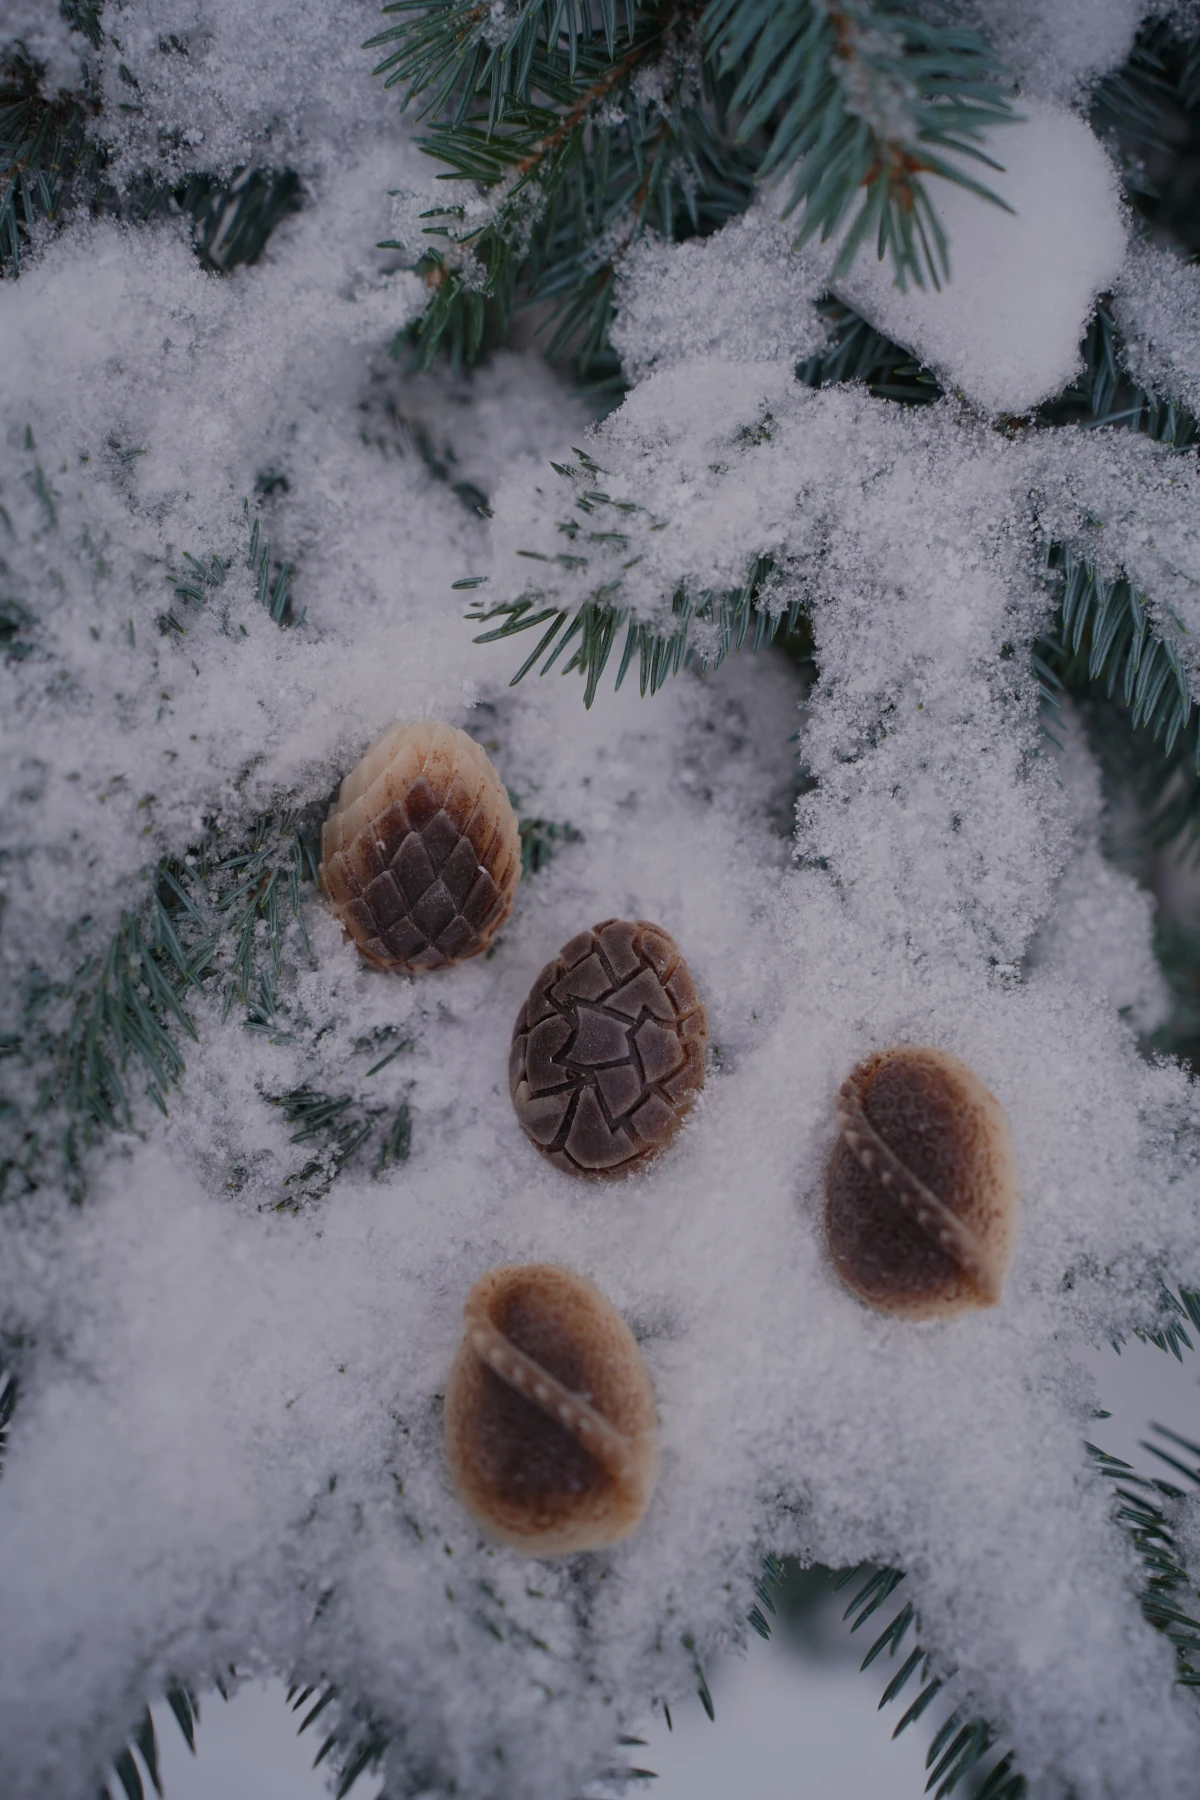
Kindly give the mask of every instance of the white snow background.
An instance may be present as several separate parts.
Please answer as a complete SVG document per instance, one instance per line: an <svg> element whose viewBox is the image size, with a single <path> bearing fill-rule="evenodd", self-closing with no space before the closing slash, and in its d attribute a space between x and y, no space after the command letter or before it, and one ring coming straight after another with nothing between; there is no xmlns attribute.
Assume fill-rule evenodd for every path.
<svg viewBox="0 0 1200 1800"><path fill-rule="evenodd" d="M13 994L31 963L63 976L145 896L158 858L193 845L207 817L232 835L268 803L318 800L393 719L440 715L475 732L528 811L581 833L522 887L494 957L412 983L366 970L314 896L282 986L303 1033L272 1043L201 998L181 1091L95 1153L82 1209L45 1188L0 1210L0 1328L29 1347L0 1495L0 1792L86 1796L147 1698L229 1667L326 1681L387 1726L390 1791L560 1800L613 1769L618 1735L695 1687L694 1667L740 1637L766 1550L842 1565L873 1558L906 1568L928 1641L970 1702L1007 1734L1038 1796L1187 1793L1200 1747L1193 1703L1173 1689L1171 1649L1141 1619L1134 1557L1082 1449L1097 1391L1077 1347L1156 1319L1160 1281L1200 1283L1196 1091L1178 1067L1141 1060L1131 1030L1161 1010L1147 900L1112 870L1096 917L1097 777L1068 719L1051 754L1026 653L1054 604L1037 571L1039 542L1066 533L1143 582L1193 673L1200 563L1196 475L1153 445L1106 434L1002 437L986 421L1070 380L1094 291L1114 273L1112 198L1084 129L1062 128L1058 177L1094 195L1104 252L1041 290L1037 382L1018 356L1023 318L929 311L912 340L963 392L916 416L850 391L799 389L789 361L821 341L811 299L769 220L647 261L631 285L621 350L647 377L599 430L533 353L501 355L473 378L406 378L385 353L423 294L372 247L390 232L391 190L431 191L432 175L355 47L376 24L373 7L128 0L120 50L142 97L118 150L132 170L163 123L197 133L223 168L264 144L301 171L309 199L257 268L206 276L178 229L74 223L1 292L7 580L36 622L35 655L0 674L5 982ZM592 1277L632 1323L654 1380L664 1436L661 1484L639 1534L606 1554L534 1564L483 1543L447 1484L438 1405L471 1282L499 1260L564 1261ZM1021 1238L999 1308L918 1327L869 1313L838 1284L821 1245L822 1184L838 1083L865 1052L898 1041L941 1044L976 1067L1010 1115L1024 1187ZM543 1163L516 1127L504 1080L510 1026L535 972L577 929L615 913L658 920L677 937L708 1003L716 1055L701 1105L670 1156L616 1190L580 1186ZM584 577L549 561L579 487L549 469L585 440L642 556L624 591L641 618L666 618L670 593L739 583L752 556L776 558L778 605L802 595L812 611L820 678L808 702L782 658L744 655L642 701L632 680L585 712L576 676L506 681L531 644L475 647L453 579L488 573L482 596L583 593ZM275 1211L301 1153L267 1096L319 1077L364 1075L363 1044L388 1028L414 1041L378 1080L381 1102L411 1101L412 1159L378 1175L350 1169L312 1206ZM301 625L281 631L253 601L242 503L268 474L271 540L293 565ZM763 322L733 348L670 290L710 263L733 319L763 259ZM1170 270L1144 320L1147 366L1195 383L1194 345ZM421 423L495 508L492 532L422 463L397 415ZM159 631L185 551L231 564L221 596ZM1006 257L1041 268L1043 233L981 205L964 234L1005 230ZM779 829L798 756L809 777L792 844ZM1117 43L1129 7L1100 7ZM589 580L619 552L592 545Z"/></svg>

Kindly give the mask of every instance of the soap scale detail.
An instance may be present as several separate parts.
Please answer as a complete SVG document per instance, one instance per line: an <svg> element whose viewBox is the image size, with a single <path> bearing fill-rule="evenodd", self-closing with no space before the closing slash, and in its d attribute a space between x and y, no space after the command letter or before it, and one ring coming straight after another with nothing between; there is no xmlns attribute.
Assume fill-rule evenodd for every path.
<svg viewBox="0 0 1200 1800"><path fill-rule="evenodd" d="M617 1178L644 1164L672 1141L703 1082L708 1019L687 965L670 935L650 922L611 919L573 937L537 977L515 1024L510 1054L510 1086L516 1114L526 1134L557 1167L576 1175Z"/></svg>
<svg viewBox="0 0 1200 1800"><path fill-rule="evenodd" d="M377 741L343 783L323 829L320 881L335 913L364 959L381 968L407 973L450 967L486 950L508 915L521 870L518 824L506 791L484 750L462 730L434 721L394 726Z"/></svg>

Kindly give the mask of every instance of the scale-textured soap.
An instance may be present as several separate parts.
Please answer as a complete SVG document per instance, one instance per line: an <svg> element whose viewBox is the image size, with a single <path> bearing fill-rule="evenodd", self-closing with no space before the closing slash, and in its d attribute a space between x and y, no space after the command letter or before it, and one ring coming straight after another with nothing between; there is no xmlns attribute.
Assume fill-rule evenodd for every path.
<svg viewBox="0 0 1200 1800"><path fill-rule="evenodd" d="M975 1072L958 1058L936 1048L899 1046L864 1059L844 1082L837 1099L838 1140L827 1171L826 1226L831 1257L842 1279L872 1307L911 1319L946 1317L970 1307L996 1304L1016 1236L1019 1187L1016 1159L1006 1114Z"/></svg>
<svg viewBox="0 0 1200 1800"><path fill-rule="evenodd" d="M590 1281L552 1264L495 1267L474 1285L464 1305L465 1335L447 1382L444 1416L446 1456L453 1483L465 1507L490 1535L533 1557L596 1549L630 1534L639 1522L653 1493L658 1464L657 1418L650 1378L626 1322Z"/></svg>
<svg viewBox="0 0 1200 1800"><path fill-rule="evenodd" d="M407 972L448 967L484 951L508 915L522 866L517 821L503 783L480 745L462 730L434 721L392 727L345 779L323 829L320 880L333 909L362 955L378 967Z"/></svg>
<svg viewBox="0 0 1200 1800"><path fill-rule="evenodd" d="M515 1024L510 1057L511 1093L519 1121L530 1139L561 1169L593 1176L618 1177L641 1165L671 1142L703 1081L708 1019L687 965L670 935L647 921L606 920L571 939L538 976Z"/></svg>

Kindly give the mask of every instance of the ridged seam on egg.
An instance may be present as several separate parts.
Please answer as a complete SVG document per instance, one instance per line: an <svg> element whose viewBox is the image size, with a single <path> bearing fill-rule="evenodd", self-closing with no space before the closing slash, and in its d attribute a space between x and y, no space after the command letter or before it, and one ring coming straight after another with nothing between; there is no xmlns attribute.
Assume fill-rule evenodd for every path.
<svg viewBox="0 0 1200 1800"><path fill-rule="evenodd" d="M911 1319L946 1318L972 1307L996 1303L1011 1258L1018 1221L1019 1178L1010 1128L1002 1108L973 1069L953 1055L932 1047L899 1046L870 1056L857 1066L839 1093L839 1138L827 1170L825 1224L831 1257L839 1275L868 1304L899 1317ZM880 1075L893 1078L907 1071L918 1078L932 1102L929 1117L887 1121L892 1139L871 1120L870 1096ZM915 1168L935 1148L957 1157L958 1170L927 1185ZM864 1106L866 1131L856 1132L845 1097ZM952 1121L953 1139L935 1140L939 1111Z"/></svg>
<svg viewBox="0 0 1200 1800"><path fill-rule="evenodd" d="M658 1466L657 1416L648 1372L629 1327L591 1281L553 1264L498 1266L475 1283L464 1306L465 1334L446 1385L445 1442L448 1467L458 1497L488 1535L530 1556L560 1555L603 1547L634 1531L652 1496ZM527 1339L524 1346L505 1335L505 1318L518 1320L515 1335ZM558 1378L566 1367L575 1371L574 1386ZM527 1347L541 1338L542 1362Z"/></svg>

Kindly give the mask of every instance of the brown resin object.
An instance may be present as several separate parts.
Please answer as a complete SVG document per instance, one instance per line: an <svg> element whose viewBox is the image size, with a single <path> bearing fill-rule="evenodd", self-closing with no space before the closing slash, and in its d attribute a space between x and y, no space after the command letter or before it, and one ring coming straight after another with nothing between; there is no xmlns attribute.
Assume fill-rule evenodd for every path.
<svg viewBox="0 0 1200 1800"><path fill-rule="evenodd" d="M510 1087L518 1118L527 1135L557 1166L574 1173L608 1177L625 1175L671 1142L703 1079L708 1019L687 966L671 936L647 921L607 920L573 938L539 974L515 1024L510 1057Z"/></svg>
<svg viewBox="0 0 1200 1800"><path fill-rule="evenodd" d="M630 1534L641 1519L653 1491L658 1467L657 1418L649 1375L628 1325L592 1283L552 1264L495 1267L474 1285L464 1305L465 1335L450 1374L445 1397L445 1445L450 1474L462 1503L491 1536L533 1557L597 1549Z"/></svg>
<svg viewBox="0 0 1200 1800"><path fill-rule="evenodd" d="M833 1262L844 1281L874 1308L911 1319L946 1317L973 1306L996 1304L1016 1234L1019 1179L1008 1122L1002 1108L972 1069L954 1056L935 1048L898 1046L863 1060L843 1083L837 1098L838 1139L827 1173L826 1229Z"/></svg>
<svg viewBox="0 0 1200 1800"><path fill-rule="evenodd" d="M337 916L365 959L385 969L409 972L447 967L486 949L509 913L521 866L517 821L505 788L483 749L462 730L434 721L392 727L344 780L323 829L320 880Z"/></svg>

